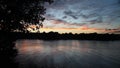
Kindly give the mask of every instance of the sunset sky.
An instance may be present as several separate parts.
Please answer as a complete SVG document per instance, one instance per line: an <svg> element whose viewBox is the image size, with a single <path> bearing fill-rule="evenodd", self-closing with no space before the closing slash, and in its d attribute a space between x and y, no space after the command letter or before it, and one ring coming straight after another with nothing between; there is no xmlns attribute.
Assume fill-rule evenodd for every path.
<svg viewBox="0 0 120 68"><path fill-rule="evenodd" d="M45 16L46 18L47 19L43 22L44 26L44 27L40 29L41 32L45 31L46 32L52 31L62 33L70 33L68 32L77 33L91 33L95 32L100 33L120 33L120 0L55 0L54 3L53 3L50 5L46 3L45 6L47 8Z"/></svg>

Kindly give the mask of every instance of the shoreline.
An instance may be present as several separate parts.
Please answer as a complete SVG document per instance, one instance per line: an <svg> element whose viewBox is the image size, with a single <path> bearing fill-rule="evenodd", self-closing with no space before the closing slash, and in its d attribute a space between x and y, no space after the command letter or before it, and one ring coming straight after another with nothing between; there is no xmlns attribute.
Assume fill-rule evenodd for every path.
<svg viewBox="0 0 120 68"><path fill-rule="evenodd" d="M42 33L28 33L14 32L0 32L0 38L2 39L9 40L24 39L33 39L48 40L89 40L104 41L115 41L120 40L120 34L99 34L95 33L83 34L85 33L77 34L68 33L64 34L60 34L56 32Z"/></svg>

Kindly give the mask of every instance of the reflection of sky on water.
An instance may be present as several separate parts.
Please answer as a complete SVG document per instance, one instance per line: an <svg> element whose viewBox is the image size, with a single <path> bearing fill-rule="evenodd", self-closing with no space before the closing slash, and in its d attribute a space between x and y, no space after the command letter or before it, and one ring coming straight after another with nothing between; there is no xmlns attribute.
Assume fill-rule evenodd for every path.
<svg viewBox="0 0 120 68"><path fill-rule="evenodd" d="M48 53L52 54L56 55L54 54L60 54L58 53L65 52L66 54L70 54L74 53L74 54L79 52L80 53L84 53L90 51L90 48L89 50L87 45L88 44L86 44L82 43L82 45L84 44L86 46L80 46L81 45L79 41L70 41L72 42L66 41L65 43L62 41L53 41L45 42L37 40L38 41L34 41L30 40L32 41L28 40L30 41L26 40L18 44L16 44L16 46L18 49L20 54L34 54L38 53L39 54L43 53L44 56L44 53Z"/></svg>
<svg viewBox="0 0 120 68"><path fill-rule="evenodd" d="M119 54L120 50L119 42L109 42L91 41L83 41L71 40L50 41L32 40L18 40L20 41L16 41L16 47L18 50L18 56L16 58L18 63L19 61L20 63L20 67L23 66L25 66L22 68L28 67L30 64L34 66L38 66L36 67L38 68L42 66L45 67L47 64L47 67L45 68L51 68L49 67L56 68L72 68L87 67L85 68L93 67L97 68L104 67L102 68L106 67L113 68L113 67L118 68L118 64L120 64L120 56ZM98 67L99 66L101 67Z"/></svg>

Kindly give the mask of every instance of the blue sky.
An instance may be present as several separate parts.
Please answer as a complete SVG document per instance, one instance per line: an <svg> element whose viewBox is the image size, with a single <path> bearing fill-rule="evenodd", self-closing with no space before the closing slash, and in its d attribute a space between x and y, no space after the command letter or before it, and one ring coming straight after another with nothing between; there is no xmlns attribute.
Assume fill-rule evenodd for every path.
<svg viewBox="0 0 120 68"><path fill-rule="evenodd" d="M45 7L47 8L45 16L46 18L45 22L43 23L45 27L50 28L79 28L85 26L89 28L103 29L109 32L120 32L120 0L55 0L53 4L49 5L46 3Z"/></svg>

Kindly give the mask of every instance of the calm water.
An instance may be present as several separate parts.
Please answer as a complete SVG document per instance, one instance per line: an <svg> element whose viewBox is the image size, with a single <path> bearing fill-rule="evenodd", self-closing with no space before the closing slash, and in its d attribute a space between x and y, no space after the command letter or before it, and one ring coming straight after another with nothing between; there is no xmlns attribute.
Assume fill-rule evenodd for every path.
<svg viewBox="0 0 120 68"><path fill-rule="evenodd" d="M19 62L19 68L120 68L120 41L87 41L71 40L67 40L51 41L33 40L20 40L16 41L15 45L18 50L18 54L15 59L18 64Z"/></svg>

